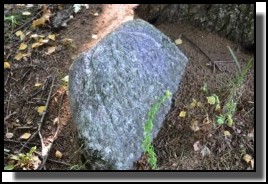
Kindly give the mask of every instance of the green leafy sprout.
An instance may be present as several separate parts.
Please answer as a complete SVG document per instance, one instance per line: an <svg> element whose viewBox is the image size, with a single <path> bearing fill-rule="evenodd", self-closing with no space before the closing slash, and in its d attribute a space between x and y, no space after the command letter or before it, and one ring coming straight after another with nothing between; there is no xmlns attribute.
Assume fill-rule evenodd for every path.
<svg viewBox="0 0 268 184"><path fill-rule="evenodd" d="M153 105L148 114L148 118L144 126L145 137L142 144L144 151L148 153L149 157L148 161L152 169L156 169L157 167L156 162L157 164L157 160L156 155L154 151L154 146L153 148L151 137L153 129L153 121L157 112L162 104L172 95L170 91L166 91L165 95L162 97L154 104Z"/></svg>
<svg viewBox="0 0 268 184"><path fill-rule="evenodd" d="M29 152L25 154L26 153L20 153L15 155L11 155L10 158L12 160L13 160L17 162L16 164L9 164L4 167L4 170L12 170L16 168L27 168L27 169L31 167L32 167L36 160L35 161L36 157L35 155L34 157L34 153L36 150L36 146L34 147L32 147Z"/></svg>

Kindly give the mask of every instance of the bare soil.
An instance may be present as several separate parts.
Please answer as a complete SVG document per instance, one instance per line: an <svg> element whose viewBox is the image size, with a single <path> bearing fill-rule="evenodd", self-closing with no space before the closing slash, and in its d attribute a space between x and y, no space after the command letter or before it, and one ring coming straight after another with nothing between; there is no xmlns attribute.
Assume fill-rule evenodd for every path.
<svg viewBox="0 0 268 184"><path fill-rule="evenodd" d="M40 157L42 149L38 130L38 126L42 122L40 133L45 144L53 143L46 162L43 167L48 170L68 170L73 167L82 165L81 156L81 146L79 142L75 123L72 120L69 106L68 93L66 86L61 79L68 74L69 68L78 54L89 49L110 32L124 22L138 17L133 9L138 5L122 5L118 4L100 5L90 4L88 9L84 8L69 21L66 28L54 29L51 22L32 32L46 35L54 33L58 34L55 41L31 51L31 56L18 62L14 58L21 42L15 35L15 31L11 32L11 24L5 22L5 61L9 61L11 68L4 71L5 92L4 97L4 114L5 118L4 133L4 148L8 150L4 156L5 165L10 163L9 154L23 153L28 152L32 146L36 146ZM235 64L230 62L220 62L214 70L210 61L228 61L233 60L228 50L227 45L233 49L242 68L250 58L254 57L254 53L249 53L236 44L215 34L184 24L167 22L155 26L172 39L176 40L181 36L182 44L178 45L188 58L189 62L177 93L173 97L173 105L163 124L162 128L154 141L154 145L159 169L168 170L241 170L252 169L252 167L243 160L243 155L248 154L254 157L254 120L254 68L251 69L246 79L234 118L235 125L231 127L224 125L219 126L215 122L215 112L207 103L206 97L212 94L217 94L221 100L221 104L224 104L228 91L226 82L229 77L237 73L237 68ZM5 16L28 10L26 7L14 6L5 6ZM193 145L198 141L203 146L209 148L210 154L203 157L200 150L195 151ZM146 161L146 155L142 155L136 164L138 170L150 169ZM49 6L53 14L51 19L60 11L66 10L73 5ZM42 116L37 112L37 108L46 104L47 99L51 99L43 122ZM206 110L190 109L189 105L194 99L201 102ZM30 141L24 140L19 137L26 132L35 135ZM191 122L197 120L200 130L195 132L190 128ZM56 51L49 55L45 54L48 46L57 46ZM25 32L30 31L31 21L23 26L19 29ZM63 44L60 40L68 38L73 40L71 44ZM186 118L178 117L181 111L187 111ZM50 97L49 94L51 88L53 77L56 77ZM208 92L200 90L206 82ZM7 138L5 133L13 133L13 138ZM56 157L56 151L63 153L61 158ZM225 136L223 131L229 131L232 136ZM37 82L44 84L40 87L34 86ZM38 8L32 8L32 12L38 12ZM210 123L203 123L207 117ZM55 123L55 118L59 118L59 123ZM53 138L59 126L57 136ZM91 37L97 34L97 38Z"/></svg>

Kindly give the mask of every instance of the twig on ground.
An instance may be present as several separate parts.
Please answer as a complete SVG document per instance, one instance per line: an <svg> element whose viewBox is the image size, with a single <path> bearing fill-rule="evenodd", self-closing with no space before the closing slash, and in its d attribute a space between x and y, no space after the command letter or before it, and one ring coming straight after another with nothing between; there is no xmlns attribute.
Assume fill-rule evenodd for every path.
<svg viewBox="0 0 268 184"><path fill-rule="evenodd" d="M39 133L44 120L44 118L46 114L47 110L43 113L43 114L40 121L38 126L38 130L33 133L32 135L25 143L19 151L19 153L21 152L28 143L29 142L38 134L36 133ZM53 79L50 90L48 98L46 104L46 108L48 105L49 101L54 84L55 78L54 76Z"/></svg>
<svg viewBox="0 0 268 184"><path fill-rule="evenodd" d="M57 137L59 132L60 124L59 115L60 117L60 111L63 100L66 93L67 92L64 92L61 99L59 106L57 118L58 118L57 127L57 128L52 139L51 139L47 145L44 144L43 138L40 131L39 132L40 139L42 144L42 160L43 160L41 165L39 166L38 170L42 170L45 166L46 162L48 158L48 156L53 144ZM53 82L55 80L55 76L54 78ZM51 92L50 95L48 96L51 96Z"/></svg>
<svg viewBox="0 0 268 184"><path fill-rule="evenodd" d="M59 164L61 164L66 166L70 166L72 165L64 162L51 159L47 159L47 161L52 162Z"/></svg>
<svg viewBox="0 0 268 184"><path fill-rule="evenodd" d="M4 118L4 121L6 121L10 118L12 118L10 117L14 115L18 113L17 112L14 112Z"/></svg>
<svg viewBox="0 0 268 184"><path fill-rule="evenodd" d="M24 144L26 142L13 140L5 139L4 138L4 142L16 143L20 144ZM27 144L38 145L37 143L29 142L27 142L29 143Z"/></svg>
<svg viewBox="0 0 268 184"><path fill-rule="evenodd" d="M221 71L222 70L218 67L217 63L212 60L209 55L204 52L199 46L186 36L182 34L181 36L193 45L205 56L206 56L211 63L211 64L213 67L213 73L215 73L215 67L216 65L217 69Z"/></svg>

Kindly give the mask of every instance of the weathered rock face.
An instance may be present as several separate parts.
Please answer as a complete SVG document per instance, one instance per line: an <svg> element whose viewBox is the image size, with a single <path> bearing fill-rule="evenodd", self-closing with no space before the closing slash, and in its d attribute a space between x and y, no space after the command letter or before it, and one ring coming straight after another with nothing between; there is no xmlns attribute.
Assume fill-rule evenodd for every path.
<svg viewBox="0 0 268 184"><path fill-rule="evenodd" d="M91 169L133 169L133 164L141 155L143 151L141 145L145 135L143 128L152 105L156 102L158 98L164 95L166 90L168 90L175 94L187 63L187 59L181 51L174 45L170 39L147 22L140 20L133 20L125 23L107 36L93 48L87 52L81 54L71 67L69 75L69 92L71 109L74 120L77 124L80 136L84 141L87 154L91 161ZM161 107L154 121L153 137L155 137L163 122L165 116L170 109L171 99Z"/></svg>
<svg viewBox="0 0 268 184"><path fill-rule="evenodd" d="M139 6L136 12L139 16L145 20L152 21L156 23L169 22L176 22L189 23L197 27L201 27L210 31L215 32L232 40L239 43L247 49L253 50L254 48L254 4L167 4L144 4Z"/></svg>

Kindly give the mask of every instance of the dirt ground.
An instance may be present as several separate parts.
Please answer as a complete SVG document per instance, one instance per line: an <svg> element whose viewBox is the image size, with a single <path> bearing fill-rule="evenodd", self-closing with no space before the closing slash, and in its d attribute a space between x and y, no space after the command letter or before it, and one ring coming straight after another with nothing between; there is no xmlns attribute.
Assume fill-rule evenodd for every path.
<svg viewBox="0 0 268 184"><path fill-rule="evenodd" d="M30 27L33 20L39 17L34 17L40 10L36 5L29 10L26 6L5 5L5 16L30 10L36 13L12 30L10 23L5 21L5 60L12 66L4 71L5 92L4 97L4 109L5 125L4 129L5 165L14 163L10 158L10 154L27 153L32 146L36 146L40 158L44 158L41 153L48 145L52 145L45 163L41 164L43 169L52 170L59 170L82 169L81 152L82 148L79 143L75 124L71 118L67 89L66 85L61 79L68 75L68 69L78 54L90 48L110 32L124 22L139 17L132 8L138 8L137 5L96 5L90 4L87 10L84 6L78 14L73 14L74 18L67 22L67 27L61 28L52 27L53 21L48 22L43 26L33 31ZM163 126L158 135L154 140L154 145L159 169L170 170L251 170L253 166L245 162L243 156L247 154L253 157L255 153L254 144L254 68L252 68L246 78L241 98L238 103L234 119L235 124L232 128L225 125L216 125L214 118L213 109L206 105L207 110L189 109L189 104L195 99L204 104L208 103L206 97L210 94L217 94L223 105L227 93L226 80L237 72L236 65L230 62L218 62L215 70L209 61L228 61L233 60L227 46L231 47L235 53L241 66L245 66L247 61L255 55L250 53L231 41L213 34L185 24L167 22L155 26L174 41L180 37L183 42L177 46L185 53L189 60L184 76L178 91L173 97L173 105L163 124ZM19 30L28 31L41 35L57 34L56 39L36 49L28 49L31 55L19 61L14 59L18 51L18 47L22 42L14 33ZM48 7L52 13L50 19L54 18L57 12L63 12L73 5L52 5ZM137 161L137 170L143 170L150 169L146 161L146 154ZM49 98L48 109L41 114L37 113L37 108L46 104ZM190 128L191 122L196 120L201 128L195 132ZM201 146L205 146L210 150L210 154L202 157ZM47 48L52 46L56 46L55 52L46 55ZM181 111L187 111L187 117L178 117ZM20 138L25 133L30 133L31 137L27 139ZM205 92L200 89L207 83L207 91ZM73 39L67 43L61 40L65 38ZM224 136L224 131L228 131L232 135ZM199 149L193 148L199 140ZM44 145L42 150L40 136ZM34 86L40 82L42 86ZM61 158L56 152L62 153ZM203 123L206 118L208 123ZM11 137L6 135L12 133Z"/></svg>

